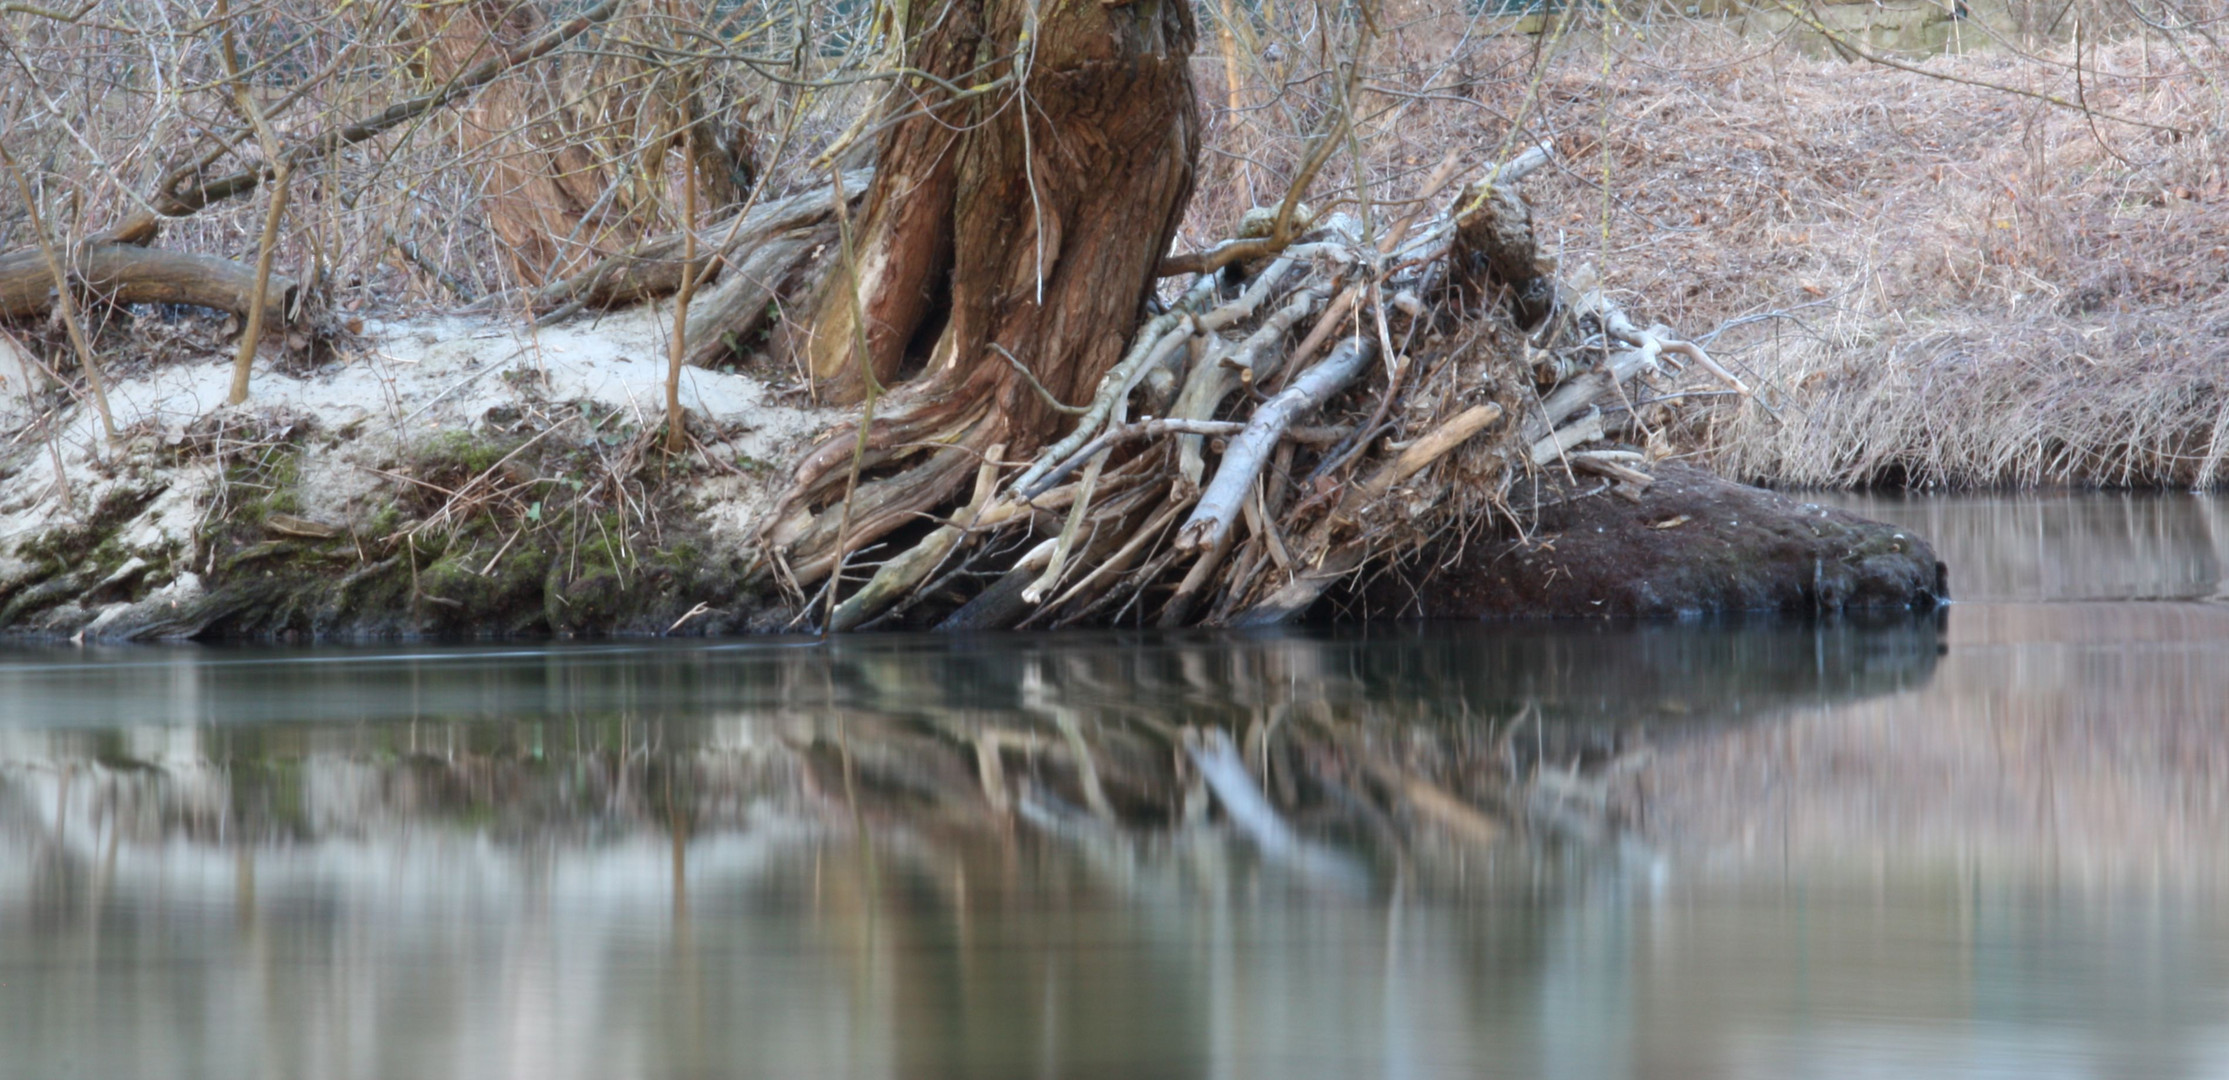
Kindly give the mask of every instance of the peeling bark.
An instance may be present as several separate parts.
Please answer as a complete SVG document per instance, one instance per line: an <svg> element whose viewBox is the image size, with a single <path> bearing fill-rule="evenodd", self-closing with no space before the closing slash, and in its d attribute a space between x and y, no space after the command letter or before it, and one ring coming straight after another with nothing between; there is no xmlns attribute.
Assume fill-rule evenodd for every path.
<svg viewBox="0 0 2229 1080"><path fill-rule="evenodd" d="M916 18L931 27L916 47L916 64L952 82L1019 79L1025 94L1002 90L957 101L933 85L914 85L891 108L924 111L886 133L855 245L870 370L885 384L897 376L908 347L946 295L950 318L929 352L931 381L956 387L977 369L990 369L1003 384L1012 371L990 345L1012 352L1057 398L1081 397L1118 358L1190 192L1200 124L1188 66L1195 32L1187 6L1167 0L1116 7L1078 3L1048 10L1035 30L1034 57L1004 56L975 71L978 56L1013 49L1029 7L1017 0L952 0L944 6L918 8ZM847 280L834 274L815 311L809 368L838 399L857 399L864 392L853 350ZM1045 428L1051 415L1025 386L1000 405L1024 432Z"/></svg>

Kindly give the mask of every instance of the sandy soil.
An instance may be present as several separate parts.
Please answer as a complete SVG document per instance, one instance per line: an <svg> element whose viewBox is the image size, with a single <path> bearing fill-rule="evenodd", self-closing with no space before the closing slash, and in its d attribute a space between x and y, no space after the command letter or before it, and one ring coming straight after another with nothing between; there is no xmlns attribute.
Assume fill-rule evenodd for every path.
<svg viewBox="0 0 2229 1080"><path fill-rule="evenodd" d="M181 604L200 594L203 580L192 559L222 471L214 456L176 453L187 440L236 420L266 430L305 426L317 436L302 440L295 494L300 518L356 535L408 482L395 474L414 448L452 433L487 434L493 417L532 415L561 403L616 413L606 431L649 430L662 423L667 327L658 311L636 309L537 330L511 322L448 316L369 323L322 368L297 375L260 361L250 402L227 410L230 358L207 353L118 370L107 395L124 443L110 447L93 408L70 402L42 419L24 390L39 383L16 345L0 347L0 577L0 601L42 574L41 540L84 530L122 495L154 494L114 531L126 572L144 575L102 606L83 631L96 637L138 603ZM747 554L777 478L779 464L835 416L791 400L751 375L689 368L681 378L680 396L705 455L728 467L685 473L677 501L696 514L717 558Z"/></svg>

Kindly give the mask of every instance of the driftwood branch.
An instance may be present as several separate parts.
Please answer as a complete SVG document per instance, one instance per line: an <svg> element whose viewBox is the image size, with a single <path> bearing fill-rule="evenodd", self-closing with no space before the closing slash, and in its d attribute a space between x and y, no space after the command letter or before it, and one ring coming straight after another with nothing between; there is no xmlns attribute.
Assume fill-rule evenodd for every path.
<svg viewBox="0 0 2229 1080"><path fill-rule="evenodd" d="M679 230L649 239L626 251L607 256L580 273L542 287L532 301L535 311L546 314L573 303L592 308L610 308L670 294L678 289L685 272L701 274L709 263L731 261L737 252L750 252L742 261L751 262L770 241L800 246L799 231L810 232L810 239L825 243L815 228L829 223L833 212L833 185L822 185L793 195L763 203L738 216L723 217L696 231L701 257L692 261L683 257L688 238ZM854 204L862 197L874 173L870 168L844 173L842 183ZM762 260L755 268L763 273L768 269Z"/></svg>
<svg viewBox="0 0 2229 1080"><path fill-rule="evenodd" d="M1219 546L1228 535L1246 496L1285 430L1301 417L1317 409L1355 380L1378 350L1374 340L1353 337L1340 345L1328 358L1295 379L1291 386L1258 408L1243 433L1232 440L1215 475L1177 538L1178 549L1191 551Z"/></svg>
<svg viewBox="0 0 2229 1080"><path fill-rule="evenodd" d="M1257 254L1240 294L1223 301L1224 275L1204 274L1171 309L1138 325L1071 428L1003 483L986 461L970 503L881 564L874 578L837 606L832 629L880 626L972 579L992 579L940 624L955 630L1074 625L1085 620L1266 625L1298 617L1380 557L1419 552L1512 511L1508 484L1557 458L1610 479L1630 498L1650 483L1638 455L1581 449L1605 438L1605 414L1637 379L1679 372L1678 359L1728 378L1701 349L1662 325L1641 329L1600 292L1559 282L1516 183L1552 159L1543 145L1490 172L1437 214L1423 216L1455 174L1453 156L1436 169L1410 213L1374 239L1333 219L1307 244L1211 249L1214 256ZM800 511L766 534L804 581L830 564L819 519ZM1468 834L1491 834L1442 792L1420 787L1409 798ZM900 492L923 465L860 493L867 512L902 504ZM1358 425L1304 428L1300 422L1351 396ZM1510 303L1442 303L1469 274ZM1417 482L1460 449L1466 456L1460 482ZM1501 388L1529 384L1542 394L1518 408ZM1385 378L1355 389L1379 357L1392 357ZM1392 427L1421 433L1399 443L1378 438ZM895 459L893 447L873 448L875 468ZM1556 318L1534 318L1525 304L1540 300ZM1152 415L1126 423L1126 411L1141 402Z"/></svg>
<svg viewBox="0 0 2229 1080"><path fill-rule="evenodd" d="M1349 516L1361 507L1386 495L1397 485L1433 463L1502 417L1503 409L1498 404L1486 403L1465 409L1404 449L1398 458L1382 467L1367 480L1351 488L1342 503L1342 516Z"/></svg>

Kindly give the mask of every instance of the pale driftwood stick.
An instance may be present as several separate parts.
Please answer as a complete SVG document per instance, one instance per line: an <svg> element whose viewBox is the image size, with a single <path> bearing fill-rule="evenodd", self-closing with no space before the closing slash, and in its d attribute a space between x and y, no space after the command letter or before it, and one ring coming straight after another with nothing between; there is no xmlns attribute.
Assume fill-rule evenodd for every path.
<svg viewBox="0 0 2229 1080"><path fill-rule="evenodd" d="M1360 509L1383 496L1395 486L1431 464L1501 418L1504 410L1496 403L1484 403L1464 410L1413 442L1394 461L1383 466L1366 481L1349 489L1349 495L1343 499L1343 512Z"/></svg>
<svg viewBox="0 0 2229 1080"><path fill-rule="evenodd" d="M1266 516L1263 506L1262 488L1258 484L1241 503L1242 514L1251 535L1259 538L1270 557L1280 569L1290 570L1292 560L1275 526L1274 521ZM1238 590L1234 588L1234 597Z"/></svg>
<svg viewBox="0 0 2229 1080"><path fill-rule="evenodd" d="M1552 159L1553 151L1551 144L1541 143L1529 148L1508 162L1497 167L1493 175L1493 180L1498 183L1508 183L1520 180Z"/></svg>
<svg viewBox="0 0 2229 1080"><path fill-rule="evenodd" d="M1568 460L1576 467L1617 480L1632 484L1644 490L1655 482L1653 476L1623 464L1614 456L1617 452L1593 451L1568 454Z"/></svg>
<svg viewBox="0 0 2229 1080"><path fill-rule="evenodd" d="M1719 364L1699 345L1689 341L1673 339L1662 341L1662 349L1667 352L1675 352L1687 356L1712 373L1742 397L1753 397L1753 391L1747 384Z"/></svg>
<svg viewBox="0 0 2229 1080"><path fill-rule="evenodd" d="M1110 455L1107 450L1091 457L1078 486L1079 492L1057 541L1047 566L1041 575L1023 591L1022 598L1025 604L1035 606L1058 585L1078 536L1083 530L1084 521L1101 474Z"/></svg>
<svg viewBox="0 0 2229 1080"><path fill-rule="evenodd" d="M1605 433L1601 412L1596 410L1532 445L1529 456L1533 465L1544 465L1557 459L1573 448L1586 442L1601 439Z"/></svg>
<svg viewBox="0 0 2229 1080"><path fill-rule="evenodd" d="M1293 579L1253 606L1241 612L1230 621L1230 625L1241 628L1279 625L1302 614L1335 582L1361 566L1367 555L1367 546L1359 541L1327 554L1318 566L1295 575Z"/></svg>
<svg viewBox="0 0 2229 1080"><path fill-rule="evenodd" d="M1610 335L1637 347L1685 355L1701 365L1744 397L1752 396L1752 391L1744 382L1716 362L1700 345L1678 338L1669 326L1654 325L1644 330L1637 327L1624 312L1603 302L1603 326Z"/></svg>
<svg viewBox="0 0 2229 1080"><path fill-rule="evenodd" d="M1080 457L1077 449L1093 442L1093 438L1119 410L1145 373L1161 365L1193 336L1189 317L1174 313L1157 318L1149 331L1166 322L1167 328L1156 336L1142 332L1132 355L1107 376L1093 402L1070 434L1039 455L1037 461L1014 482L1012 489L1034 498L1034 492L1050 486L1043 478L1060 465L1063 475L1072 470Z"/></svg>
<svg viewBox="0 0 2229 1080"><path fill-rule="evenodd" d="M1004 444L994 445L979 468L972 502L953 516L950 523L940 527L907 551L884 563L866 585L835 608L828 621L831 633L852 630L899 600L904 593L924 580L966 536L969 528L984 510L996 489L997 461L1003 454Z"/></svg>
<svg viewBox="0 0 2229 1080"><path fill-rule="evenodd" d="M1332 336L1339 332L1346 317L1364 291L1362 285L1348 285L1341 291L1322 310L1310 332L1282 363L1289 370L1307 362ZM1335 279L1331 284L1338 285Z"/></svg>
<svg viewBox="0 0 2229 1080"><path fill-rule="evenodd" d="M1159 534L1175 516L1188 506L1188 502L1179 500L1158 511L1112 555L1101 561L1100 565L1073 584L1060 595L1044 605L1044 610L1052 611L1067 603L1084 590L1109 575L1121 572L1142 548Z"/></svg>
<svg viewBox="0 0 2229 1080"><path fill-rule="evenodd" d="M1295 264L1295 260L1289 255L1277 259L1263 272L1255 277L1237 299L1199 317L1196 323L1201 331L1216 332L1251 317L1270 293Z"/></svg>
<svg viewBox="0 0 2229 1080"><path fill-rule="evenodd" d="M1234 421L1206 421L1179 419L1151 419L1117 426L1108 430L1027 484L1017 483L1015 489L1023 498L1033 498L1036 493L1058 484L1095 455L1125 442L1172 433L1203 435L1232 435L1244 430L1245 424Z"/></svg>
<svg viewBox="0 0 2229 1080"><path fill-rule="evenodd" d="M1047 486L1042 477L1059 465L1069 465L1063 472L1072 470L1078 447L1086 445L1127 402L1128 397L1147 373L1160 367L1194 336L1189 317L1173 312L1155 319L1141 335L1131 355L1105 378L1093 402L1070 434L1040 454L1036 462L1013 483L1014 491L1035 491Z"/></svg>
<svg viewBox="0 0 2229 1080"><path fill-rule="evenodd" d="M1199 555L1165 605L1157 623L1160 629L1174 629L1182 626L1187 622L1213 576L1233 546L1235 534L1225 529L1221 541Z"/></svg>
<svg viewBox="0 0 2229 1080"><path fill-rule="evenodd" d="M1318 286L1300 289L1229 354L1194 368L1171 411L1175 418L1204 421L1212 417L1243 376L1257 382L1281 368L1284 358L1277 350L1291 327L1321 304L1328 289ZM1189 436L1179 441L1179 469L1189 482L1197 485L1206 474L1201 438Z"/></svg>
<svg viewBox="0 0 2229 1080"><path fill-rule="evenodd" d="M1103 378L1091 406L1069 434L1039 454L1037 461L1014 482L1013 491L1025 491L1044 487L1037 481L1056 465L1066 461L1099 432L1120 401L1125 401L1147 372L1157 367L1192 335L1192 328L1186 311L1195 309L1215 293L1214 279L1204 276L1178 301L1174 309L1149 321L1134 337L1130 352Z"/></svg>
<svg viewBox="0 0 2229 1080"><path fill-rule="evenodd" d="M1319 364L1297 377L1291 386L1258 408L1248 423L1247 430L1232 440L1193 514L1180 532L1176 542L1179 550L1193 551L1218 547L1229 534L1241 504L1286 429L1302 416L1322 407L1330 398L1353 382L1377 352L1376 343L1370 339L1350 338Z"/></svg>
<svg viewBox="0 0 2229 1080"><path fill-rule="evenodd" d="M1066 570L1067 560L1084 525L1085 516L1103 470L1111 455L1111 448L1088 456L1089 463L1079 484L1079 492L1047 566L1041 576L1022 592L1024 604L1035 606L1056 588ZM1123 427L1127 419L1128 389L1138 372L1131 372L1122 382L1123 389L1111 396L1106 422Z"/></svg>
<svg viewBox="0 0 2229 1080"><path fill-rule="evenodd" d="M1646 347L1615 352L1603 368L1566 381L1543 400L1539 408L1525 419L1519 438L1530 444L1547 437L1555 427L1596 402L1598 398L1616 393L1617 387L1630 381L1654 361L1656 353Z"/></svg>
<svg viewBox="0 0 2229 1080"><path fill-rule="evenodd" d="M1631 466L1647 464L1649 460L1645 453L1634 451L1603 449L1580 451L1574 457L1606 461Z"/></svg>
<svg viewBox="0 0 2229 1080"><path fill-rule="evenodd" d="M1024 498L1034 498L1034 492L1048 489L1070 475L1098 452L1118 444L1170 433L1205 436L1226 436L1242 432L1247 425L1237 421L1204 421L1177 419L1153 419L1120 426L1103 434L1038 480L1031 489L1019 491ZM1352 426L1297 426L1287 429L1285 436L1288 441L1318 446L1336 443L1352 434Z"/></svg>

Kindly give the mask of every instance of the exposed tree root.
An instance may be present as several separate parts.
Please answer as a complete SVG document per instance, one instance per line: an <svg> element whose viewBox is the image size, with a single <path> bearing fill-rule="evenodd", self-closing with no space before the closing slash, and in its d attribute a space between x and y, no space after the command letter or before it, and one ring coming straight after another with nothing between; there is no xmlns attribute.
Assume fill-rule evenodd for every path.
<svg viewBox="0 0 2229 1080"><path fill-rule="evenodd" d="M840 499L859 441L856 427L824 443L800 468L781 520L766 533L774 563L797 584L838 590L828 629L935 622L957 629L1123 623L1266 625L1299 617L1337 583L1453 531L1466 531L1509 510L1508 486L1530 474L1580 469L1632 491L1648 484L1644 453L1579 449L1617 435L1645 441L1628 386L1673 375L1686 359L1746 393L1747 388L1665 327L1640 328L1598 290L1566 287L1537 247L1518 181L1548 155L1539 147L1459 193L1447 213L1367 243L1351 219L1335 214L1245 276L1235 268L1201 276L1167 312L1144 322L1065 435L1017 462L1001 459L1011 442L995 401L1021 393L996 365L937 379L867 423L860 482L848 504ZM839 562L875 568L869 576L835 575ZM972 496L951 508L972 476Z"/></svg>

